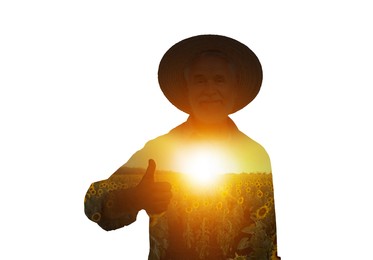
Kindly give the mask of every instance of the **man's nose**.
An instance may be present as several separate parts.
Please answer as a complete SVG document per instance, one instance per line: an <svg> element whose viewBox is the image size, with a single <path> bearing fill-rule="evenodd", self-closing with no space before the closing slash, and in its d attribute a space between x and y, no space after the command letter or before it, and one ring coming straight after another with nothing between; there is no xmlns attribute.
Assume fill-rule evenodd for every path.
<svg viewBox="0 0 373 260"><path fill-rule="evenodd" d="M206 83L204 87L204 89L203 89L206 94L212 94L216 93L217 89L216 83L214 81L210 80L209 80L207 81L206 82Z"/></svg>

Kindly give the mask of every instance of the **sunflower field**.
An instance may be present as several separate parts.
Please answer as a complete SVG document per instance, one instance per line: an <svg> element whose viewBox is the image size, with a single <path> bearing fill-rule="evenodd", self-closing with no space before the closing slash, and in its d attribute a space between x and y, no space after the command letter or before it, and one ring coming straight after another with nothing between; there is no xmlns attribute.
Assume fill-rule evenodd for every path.
<svg viewBox="0 0 373 260"><path fill-rule="evenodd" d="M167 211L159 215L150 216L150 252L149 259L154 260L172 259L185 260L219 259L230 260L272 260L281 259L277 256L276 229L273 188L272 181L272 173L255 173L225 174L220 176L218 180L210 184L200 185L190 181L186 175L170 172L164 172L156 171L155 181L168 181L172 187L172 198ZM97 197L106 197L101 195L112 190L123 189L135 186L141 179L143 171L139 174L132 171L130 174L124 174L96 184L96 186L91 186L87 194Z"/></svg>

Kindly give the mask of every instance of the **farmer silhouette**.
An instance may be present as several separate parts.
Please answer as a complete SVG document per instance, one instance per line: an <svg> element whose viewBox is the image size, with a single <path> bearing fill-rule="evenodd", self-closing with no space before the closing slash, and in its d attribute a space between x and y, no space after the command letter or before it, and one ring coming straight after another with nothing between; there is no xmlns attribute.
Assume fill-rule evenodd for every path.
<svg viewBox="0 0 373 260"><path fill-rule="evenodd" d="M85 215L105 230L113 230L130 224L135 221L139 211L145 209L150 218L150 248L149 259L155 260L175 259L179 260L220 259L255 259L259 260L280 259L277 255L276 228L271 167L269 157L262 146L241 132L230 118L229 115L241 109L251 102L259 92L262 80L261 64L255 54L245 45L233 39L218 35L199 35L179 41L165 53L159 65L158 78L161 89L170 102L189 116L187 120L167 133L148 142L121 167L106 180L92 183L85 196Z"/></svg>

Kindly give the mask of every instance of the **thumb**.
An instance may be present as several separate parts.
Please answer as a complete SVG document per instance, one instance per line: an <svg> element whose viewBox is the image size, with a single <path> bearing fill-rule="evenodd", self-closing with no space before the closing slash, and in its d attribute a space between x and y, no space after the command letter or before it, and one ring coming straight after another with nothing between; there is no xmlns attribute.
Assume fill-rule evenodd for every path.
<svg viewBox="0 0 373 260"><path fill-rule="evenodd" d="M151 158L148 162L148 167L145 174L142 179L142 181L153 182L154 182L154 176L156 165L154 160L152 159Z"/></svg>

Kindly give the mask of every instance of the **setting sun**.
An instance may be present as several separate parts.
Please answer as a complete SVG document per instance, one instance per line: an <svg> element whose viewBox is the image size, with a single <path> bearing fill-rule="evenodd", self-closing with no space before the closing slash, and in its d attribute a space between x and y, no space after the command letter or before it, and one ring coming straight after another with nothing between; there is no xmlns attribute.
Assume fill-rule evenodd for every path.
<svg viewBox="0 0 373 260"><path fill-rule="evenodd" d="M216 154L211 151L207 151L199 150L193 154L185 167L184 171L194 179L201 183L206 183L210 182L214 180L219 173L220 175L219 168L221 172L221 169L219 166L219 162L221 162Z"/></svg>
<svg viewBox="0 0 373 260"><path fill-rule="evenodd" d="M213 147L203 146L199 146L186 150L184 150L178 161L179 171L186 174L190 179L199 184L207 184L215 182L219 176L225 173L228 173L232 163L224 152Z"/></svg>

